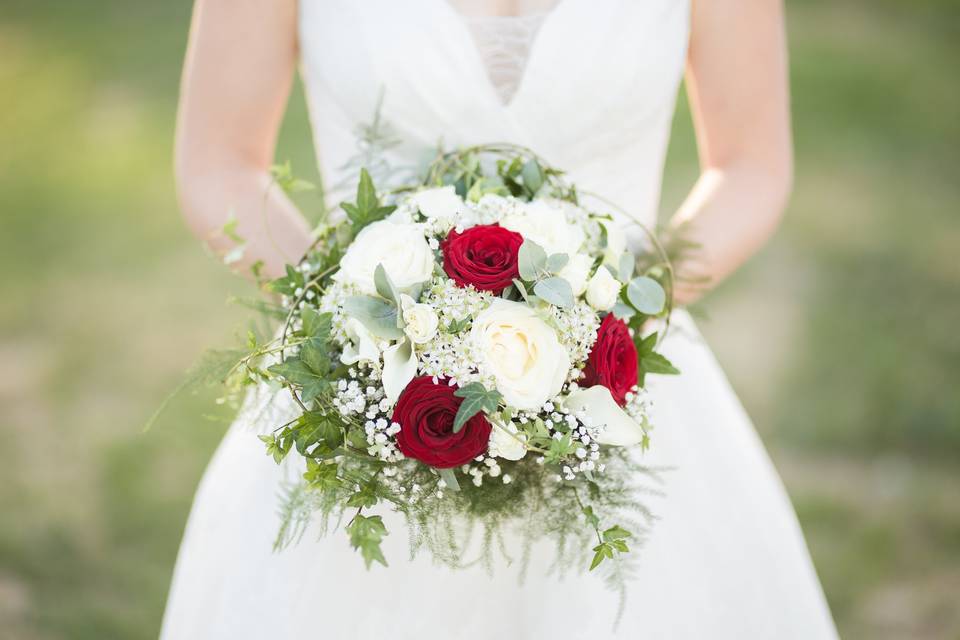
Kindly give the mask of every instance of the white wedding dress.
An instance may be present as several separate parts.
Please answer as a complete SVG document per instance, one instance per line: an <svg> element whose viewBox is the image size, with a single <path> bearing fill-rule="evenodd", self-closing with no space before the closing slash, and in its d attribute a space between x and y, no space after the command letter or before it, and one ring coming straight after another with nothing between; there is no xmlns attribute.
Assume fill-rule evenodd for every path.
<svg viewBox="0 0 960 640"><path fill-rule="evenodd" d="M252 398L219 447L199 487L181 547L161 634L166 639L332 638L337 639L625 638L804 639L836 638L836 632L790 502L747 416L689 317L681 313L664 349L683 374L651 378L655 428L646 463L665 467L663 495L650 504L658 519L642 549L622 620L614 631L617 600L594 575L547 576L550 551L537 548L523 585L514 568L499 568L492 578L481 568L454 571L433 565L427 553L409 561L402 519L385 514L391 533L383 547L391 567L366 570L340 529L321 539L312 531L286 551L273 553L281 482L300 473L295 458L278 468L254 433L274 428L291 409L285 395L272 400L262 390ZM615 201L649 225L655 222L664 153L687 47L689 8L687 0L561 0L548 14L512 19L466 19L444 0L300 0L302 65L320 163L328 186L340 184L343 165L357 153L356 129L370 119L382 94L382 117L402 143L388 151L396 165L414 165L442 141L447 147L503 140L531 146L581 186ZM333 188L328 198L336 203L346 195Z"/></svg>

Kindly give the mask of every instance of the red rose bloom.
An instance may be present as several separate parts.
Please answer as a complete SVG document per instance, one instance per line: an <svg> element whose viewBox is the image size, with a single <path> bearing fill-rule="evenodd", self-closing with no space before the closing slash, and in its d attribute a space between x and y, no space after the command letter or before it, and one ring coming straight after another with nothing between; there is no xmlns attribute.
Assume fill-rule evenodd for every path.
<svg viewBox="0 0 960 640"><path fill-rule="evenodd" d="M480 225L467 229L462 234L452 229L441 245L444 258L443 266L445 273L460 286L472 285L477 289L499 294L519 276L518 265L518 251L524 239L520 234L501 227L496 225Z"/></svg>
<svg viewBox="0 0 960 640"><path fill-rule="evenodd" d="M487 450L491 429L491 425L482 413L478 413L468 420L457 434L453 432L454 420L463 399L454 395L457 386L450 386L443 381L435 384L431 376L421 376L413 379L399 396L391 419L402 427L396 438L399 449L405 456L416 459L436 468L452 468L466 463Z"/></svg>
<svg viewBox="0 0 960 640"><path fill-rule="evenodd" d="M626 394L638 383L638 355L627 325L610 313L603 320L598 330L597 339L588 358L580 384L584 387L590 387L598 384L607 387L615 401L622 406L626 403Z"/></svg>

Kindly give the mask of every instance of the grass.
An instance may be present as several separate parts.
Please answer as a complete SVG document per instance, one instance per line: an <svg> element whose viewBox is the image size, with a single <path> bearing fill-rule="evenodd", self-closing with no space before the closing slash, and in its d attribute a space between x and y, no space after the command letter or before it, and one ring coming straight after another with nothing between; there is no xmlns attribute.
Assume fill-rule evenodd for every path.
<svg viewBox="0 0 960 640"><path fill-rule="evenodd" d="M0 240L0 513L0 636L25 639L155 637L177 547L195 484L226 426L207 393L177 399L154 430L144 436L140 427L199 352L243 324L246 313L225 303L228 295L250 293L197 247L178 218L172 191L170 151L178 73L189 19L189 3L108 0L97 3L16 1L5 6L0 29L0 207L4 219ZM956 499L960 445L960 295L957 152L960 135L960 88L952 77L958 51L957 12L948 1L798 1L789 3L797 158L797 190L783 229L766 250L708 299L703 327L774 457L797 507L837 622L846 638L954 638L960 636L960 614L952 602L960 588L960 506ZM668 162L663 211L675 207L696 175L695 150L687 112L681 103ZM303 102L297 94L285 124L278 155L307 176L314 170Z"/></svg>

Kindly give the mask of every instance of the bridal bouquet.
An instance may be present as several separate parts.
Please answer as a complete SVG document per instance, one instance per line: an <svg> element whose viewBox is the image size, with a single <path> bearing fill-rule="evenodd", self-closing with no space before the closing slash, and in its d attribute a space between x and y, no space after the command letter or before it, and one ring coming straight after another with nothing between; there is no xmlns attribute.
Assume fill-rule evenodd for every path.
<svg viewBox="0 0 960 640"><path fill-rule="evenodd" d="M297 417L261 438L277 463L292 454L306 459L302 483L290 491L280 543L289 542L311 517L342 518L349 541L367 563L387 563L380 546L388 530L376 509L386 507L405 515L414 551L426 546L441 562L464 565L463 523L482 532L482 553L488 561L495 545L509 555L503 531L515 527L529 541L551 537L567 565L579 558L591 569L626 552L649 515L638 501L646 474L628 449L649 447L649 401L644 386L646 375L678 373L656 349L658 334L642 332L649 319L669 316L672 275L669 261L651 234L649 251L634 256L610 216L589 211L580 204L577 190L529 151L507 146L483 146L438 156L422 183L379 195L368 172L361 171L355 202L341 204L345 220L321 228L315 246L300 263L267 287L282 298L270 311L283 320L276 338L261 343L251 334L249 352L230 371L242 384L263 383L286 386L298 408Z"/></svg>

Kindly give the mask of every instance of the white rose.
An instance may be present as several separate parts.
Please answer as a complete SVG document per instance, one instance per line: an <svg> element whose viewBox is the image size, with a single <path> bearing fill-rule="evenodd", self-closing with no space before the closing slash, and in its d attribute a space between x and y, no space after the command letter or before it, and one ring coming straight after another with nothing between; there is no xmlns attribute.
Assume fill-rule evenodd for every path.
<svg viewBox="0 0 960 640"><path fill-rule="evenodd" d="M496 387L507 404L518 409L536 409L559 392L570 368L569 355L560 343L554 330L536 315L526 304L497 299L475 318L471 331L471 340L480 352L481 368L493 375Z"/></svg>
<svg viewBox="0 0 960 640"><path fill-rule="evenodd" d="M590 270L593 264L593 258L584 254L577 254L572 256L567 264L558 274L562 278L566 280L570 285L573 293L576 297L582 295L586 289L590 274Z"/></svg>
<svg viewBox="0 0 960 640"><path fill-rule="evenodd" d="M422 344L430 340L436 335L439 322L437 314L429 305L415 302L409 295L400 294L402 315L405 324L404 331L413 343Z"/></svg>
<svg viewBox="0 0 960 640"><path fill-rule="evenodd" d="M607 268L600 266L589 282L586 289L586 298L589 305L599 311L606 311L612 309L616 303L621 289L621 283L615 279Z"/></svg>
<svg viewBox="0 0 960 640"><path fill-rule="evenodd" d="M434 269L434 256L420 228L413 225L399 224L382 219L363 228L349 247L341 261L340 268L333 277L339 281L355 285L364 293L371 295L377 294L373 276L377 265L381 263L396 287L402 290L430 279Z"/></svg>
<svg viewBox="0 0 960 640"><path fill-rule="evenodd" d="M457 213L462 211L465 207L463 200L457 195L453 186L446 186L419 191L411 197L423 215L429 218L453 218Z"/></svg>
<svg viewBox="0 0 960 640"><path fill-rule="evenodd" d="M549 254L564 253L572 257L580 249L586 237L581 227L568 223L562 209L553 206L541 200L534 200L524 206L522 213L510 213L501 220L501 226L519 233L526 239L531 240L542 247Z"/></svg>
<svg viewBox="0 0 960 640"><path fill-rule="evenodd" d="M489 455L515 461L524 457L526 453L526 436L518 432L516 425L512 421L504 422L499 419L491 418L492 428L487 451Z"/></svg>

